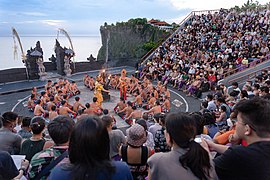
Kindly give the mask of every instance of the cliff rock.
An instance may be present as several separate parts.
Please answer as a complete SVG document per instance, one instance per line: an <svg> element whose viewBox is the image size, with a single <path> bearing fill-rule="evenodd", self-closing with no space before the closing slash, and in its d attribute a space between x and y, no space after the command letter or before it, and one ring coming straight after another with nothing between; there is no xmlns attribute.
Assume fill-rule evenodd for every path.
<svg viewBox="0 0 270 180"><path fill-rule="evenodd" d="M100 31L102 40L102 46L99 51L97 58L98 61L102 61L106 62L107 61L108 65L112 66L127 65L135 65L141 57L145 54L155 46L157 46L160 42L164 41L166 37L168 37L169 33L165 31L151 25L147 23L146 19L136 18L138 19L131 19L127 22L116 23L116 25L112 24L113 25L107 25L107 23L100 27Z"/></svg>

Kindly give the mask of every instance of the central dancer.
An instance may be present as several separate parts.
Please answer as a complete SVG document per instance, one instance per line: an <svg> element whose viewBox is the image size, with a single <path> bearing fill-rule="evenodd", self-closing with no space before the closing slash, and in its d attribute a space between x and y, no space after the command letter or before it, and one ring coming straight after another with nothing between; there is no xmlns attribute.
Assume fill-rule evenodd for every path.
<svg viewBox="0 0 270 180"><path fill-rule="evenodd" d="M126 71L124 68L121 72L121 76L119 80L120 90L120 97L123 97L125 101L126 99L127 101L127 94L126 96L127 90L127 82Z"/></svg>
<svg viewBox="0 0 270 180"><path fill-rule="evenodd" d="M95 86L94 95L97 99L97 102L101 109L102 107L103 98L102 91L109 93L109 92L111 92L103 88L103 85L101 84L102 78L101 76L97 76L96 79Z"/></svg>

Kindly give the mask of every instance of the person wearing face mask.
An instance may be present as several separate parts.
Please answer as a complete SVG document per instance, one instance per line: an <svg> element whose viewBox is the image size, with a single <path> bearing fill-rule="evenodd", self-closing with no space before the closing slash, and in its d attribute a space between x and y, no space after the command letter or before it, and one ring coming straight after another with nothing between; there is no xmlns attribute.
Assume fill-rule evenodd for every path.
<svg viewBox="0 0 270 180"><path fill-rule="evenodd" d="M0 119L2 120L3 126L0 130L0 150L5 151L12 155L17 154L19 153L22 140L21 136L17 135L14 129L16 125L17 117L18 119L18 114L17 114L13 112L5 112Z"/></svg>

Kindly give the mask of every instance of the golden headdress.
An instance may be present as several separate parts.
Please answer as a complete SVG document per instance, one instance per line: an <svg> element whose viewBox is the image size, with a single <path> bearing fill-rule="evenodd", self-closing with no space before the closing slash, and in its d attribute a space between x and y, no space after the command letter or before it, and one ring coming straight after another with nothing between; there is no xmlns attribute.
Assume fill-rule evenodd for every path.
<svg viewBox="0 0 270 180"><path fill-rule="evenodd" d="M97 76L96 79L96 81L100 82L102 79L102 77L101 76Z"/></svg>
<svg viewBox="0 0 270 180"><path fill-rule="evenodd" d="M122 69L121 74L121 76L126 76L126 70L124 69Z"/></svg>

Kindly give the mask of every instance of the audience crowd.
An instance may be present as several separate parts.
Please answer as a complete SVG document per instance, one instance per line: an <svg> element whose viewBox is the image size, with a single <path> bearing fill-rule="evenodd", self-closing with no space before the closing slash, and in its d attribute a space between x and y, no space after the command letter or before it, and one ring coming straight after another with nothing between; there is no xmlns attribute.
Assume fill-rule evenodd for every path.
<svg viewBox="0 0 270 180"><path fill-rule="evenodd" d="M255 65L270 58L270 29L270 15L269 10L264 9L260 10L249 10L240 13L233 10L229 11L222 8L219 12L192 16L187 22L184 27L155 51L153 56L145 65L141 64L138 65L138 75L142 78L145 76L154 80L159 80L165 85L169 83L180 90L184 90L189 95L200 97L202 92L215 89L218 81L233 73Z"/></svg>
<svg viewBox="0 0 270 180"><path fill-rule="evenodd" d="M34 117L20 117L16 112L6 112L1 115L0 144L0 179L20 179L23 175L28 179L152 179L266 179L270 176L270 105L270 71L264 70L253 80L247 81L244 85L233 82L229 88L219 82L228 71L235 69L240 70L269 59L269 35L270 15L269 10L249 11L238 13L234 11L221 10L217 13L191 17L183 29L162 46L158 48L153 57L146 65L139 65L137 74L127 78L127 92L129 96L134 96L136 100L127 102L122 96L114 109L104 109L95 96L92 103L81 104L79 95L80 91L75 83L62 79L54 83L49 80L45 86L45 90L39 93L35 87L28 101L28 110L33 111ZM183 91L189 96L200 98L206 94L201 103L201 108L199 112L170 112L170 93L167 88L168 84ZM109 111L113 111L131 126L125 131L117 129L114 117ZM102 84L112 89L119 89L119 75L114 75ZM86 75L83 80L84 84L91 90L95 90L95 78ZM26 155L18 169L15 165L11 155ZM75 95L75 104L69 104L68 99ZM152 80L157 80L157 84L153 85Z"/></svg>

